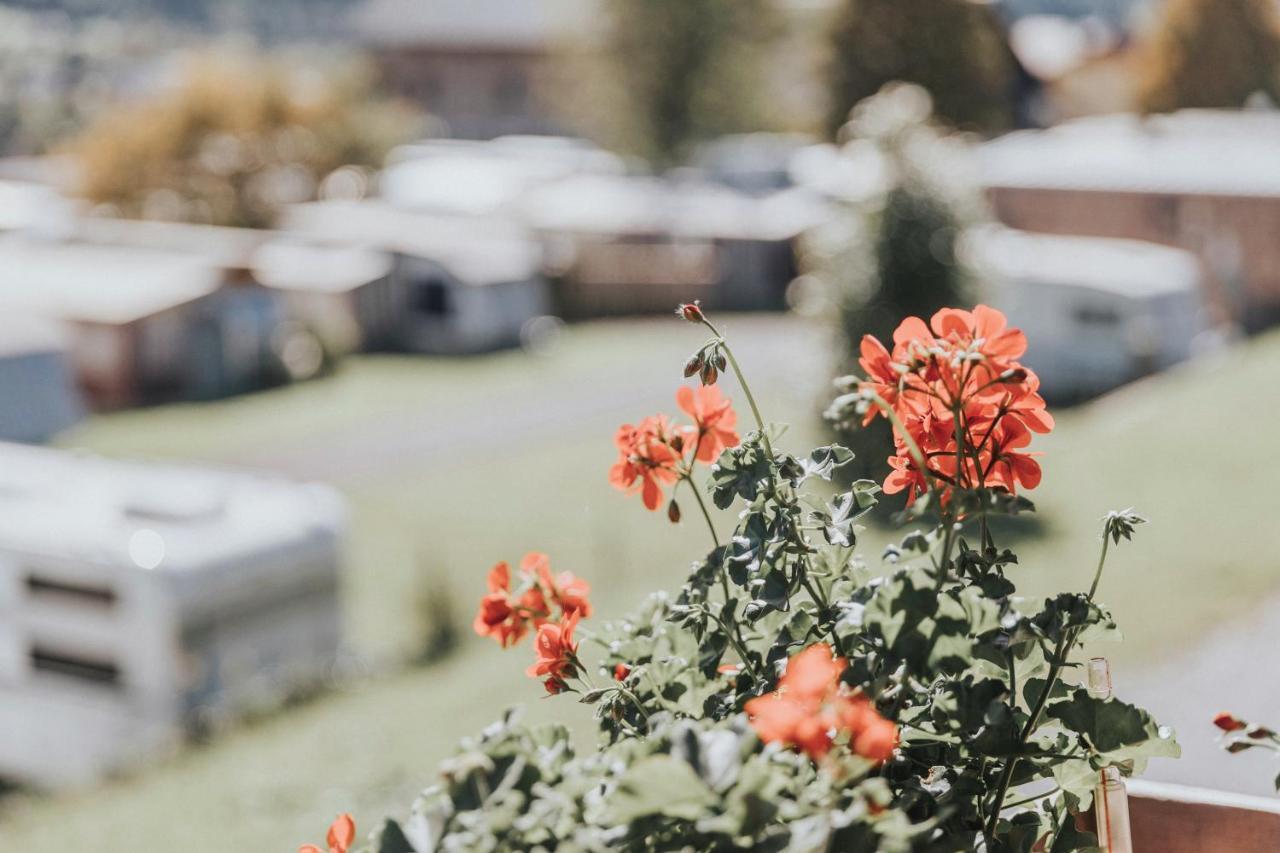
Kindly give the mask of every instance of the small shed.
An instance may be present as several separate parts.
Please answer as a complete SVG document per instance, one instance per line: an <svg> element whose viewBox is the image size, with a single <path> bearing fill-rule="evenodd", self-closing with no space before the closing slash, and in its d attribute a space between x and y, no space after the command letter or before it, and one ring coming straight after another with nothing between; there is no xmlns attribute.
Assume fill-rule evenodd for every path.
<svg viewBox="0 0 1280 853"><path fill-rule="evenodd" d="M0 444L0 726L7 734L0 742L0 776L47 788L84 785L137 764L180 739L184 733L271 704L328 677L340 646L339 555L345 521L341 500L332 489L234 473L108 460L65 451Z"/></svg>
<svg viewBox="0 0 1280 853"><path fill-rule="evenodd" d="M409 211L378 201L332 201L297 205L284 212L282 229L306 239L346 243L387 253L391 259L389 299L396 322L387 337L391 348L423 353L456 354L487 351L517 344L528 322L550 311L549 289L542 273L542 248L519 223L497 217L482 218Z"/></svg>
<svg viewBox="0 0 1280 853"><path fill-rule="evenodd" d="M153 249L11 238L0 241L0 310L62 322L68 330L70 353L79 383L95 407L112 408L170 399L217 397L263 386L278 372L270 340L276 324L272 302L259 295L224 288L227 273L204 257Z"/></svg>
<svg viewBox="0 0 1280 853"><path fill-rule="evenodd" d="M1024 361L1040 377L1045 397L1061 402L1090 398L1135 379L1162 370L1191 357L1206 326L1202 292L1203 271L1195 256L1183 250L1132 240L1032 234L993 226L971 230L962 245L976 271L990 279L994 290L992 301L1007 314L1010 324L1023 329L1031 343Z"/></svg>
<svg viewBox="0 0 1280 853"><path fill-rule="evenodd" d="M37 318L7 315L0 319L0 408L0 440L33 443L40 443L79 422L84 413L84 406L76 385L64 330L55 324Z"/></svg>
<svg viewBox="0 0 1280 853"><path fill-rule="evenodd" d="M799 188L756 196L703 181L679 182L655 178L600 175L579 175L531 190L521 201L518 215L558 249L552 259L561 272L559 299L563 312L577 317L668 312L676 303L698 299L718 310L775 310L784 307L784 291L796 274L797 238L827 215L816 197Z"/></svg>
<svg viewBox="0 0 1280 853"><path fill-rule="evenodd" d="M365 246L317 241L285 236L261 246L250 259L253 279L275 292L282 301L284 315L302 325L318 337L327 352L333 355L388 348L396 344L396 331L401 318L392 275L393 260L390 253Z"/></svg>

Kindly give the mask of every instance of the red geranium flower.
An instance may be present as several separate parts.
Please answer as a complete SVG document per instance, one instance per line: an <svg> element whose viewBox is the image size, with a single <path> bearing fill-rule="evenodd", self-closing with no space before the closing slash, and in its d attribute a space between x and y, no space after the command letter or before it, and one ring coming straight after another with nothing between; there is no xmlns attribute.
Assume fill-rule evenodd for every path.
<svg viewBox="0 0 1280 853"><path fill-rule="evenodd" d="M589 601L590 585L568 572L552 576L548 556L538 552L530 552L521 560L519 582L514 590L509 565L504 561L495 565L487 577L488 593L482 598L472 627L479 636L492 636L503 648L518 643L530 629L537 629L552 617L551 606L559 607L562 616L575 612L581 617L589 616L592 608Z"/></svg>
<svg viewBox="0 0 1280 853"><path fill-rule="evenodd" d="M626 663L617 663L613 669L613 676L616 681L625 681L631 672L631 668Z"/></svg>
<svg viewBox="0 0 1280 853"><path fill-rule="evenodd" d="M524 556L521 565L522 571L536 577L552 602L561 609L563 616L576 611L582 619L591 616L592 608L589 600L590 585L570 572L565 571L553 576L551 572L549 557L544 553L532 552Z"/></svg>
<svg viewBox="0 0 1280 853"><path fill-rule="evenodd" d="M353 818L349 814L343 813L336 818L328 829L326 841L328 853L347 853L355 838L355 826ZM299 847L298 853L327 853L315 845L305 844Z"/></svg>
<svg viewBox="0 0 1280 853"><path fill-rule="evenodd" d="M821 759L829 753L841 735L847 735L850 748L858 754L877 762L890 758L898 740L897 729L893 723L880 716L865 696L849 694L840 684L839 679L846 665L843 659L833 658L830 647L824 644L815 644L791 658L775 692L748 701L744 707L758 736L766 743L779 742L795 747L815 759Z"/></svg>
<svg viewBox="0 0 1280 853"><path fill-rule="evenodd" d="M731 403L715 385L706 385L695 388L683 385L677 390L676 398L678 406L694 420L695 433L691 439L697 448L696 460L707 463L715 461L726 448L737 446L740 442L740 437L734 428L736 424L736 412L731 408Z"/></svg>
<svg viewBox="0 0 1280 853"><path fill-rule="evenodd" d="M1214 717L1213 724L1224 732L1233 732L1245 729L1248 724L1227 712L1221 712Z"/></svg>
<svg viewBox="0 0 1280 853"><path fill-rule="evenodd" d="M860 390L874 393L892 410L901 428L895 436L896 452L888 461L893 470L884 483L885 493L906 492L909 503L928 488L939 487L944 504L953 488L1033 489L1040 481L1040 467L1025 449L1030 443L1030 432L1047 433L1055 426L1039 393L1039 379L1016 360L1026 351L1026 338L1020 330L1008 328L1004 314L985 305L972 310L944 309L934 314L927 326L919 317L907 317L894 332L892 352L872 337L862 339L859 362L866 375ZM871 408L863 420L868 424L881 409ZM925 466L910 449L908 438L916 445Z"/></svg>
<svg viewBox="0 0 1280 853"><path fill-rule="evenodd" d="M614 436L620 457L608 473L611 484L625 492L641 491L644 504L649 510L656 510L663 501L662 486L678 480L677 468L682 455L672 446L677 437L665 415L647 417L638 425L622 425Z"/></svg>
<svg viewBox="0 0 1280 853"><path fill-rule="evenodd" d="M578 647L572 636L580 618L576 611L566 616L561 623L548 622L539 628L535 640L536 661L526 671L529 676L546 679L544 683L550 693L557 693L567 689L567 679L576 675L578 671L577 653Z"/></svg>
<svg viewBox="0 0 1280 853"><path fill-rule="evenodd" d="M481 600L479 609L473 623L473 629L479 636L492 636L504 648L518 642L528 630L526 620L511 600L510 568L504 560L496 564L487 575L487 587L489 591Z"/></svg>

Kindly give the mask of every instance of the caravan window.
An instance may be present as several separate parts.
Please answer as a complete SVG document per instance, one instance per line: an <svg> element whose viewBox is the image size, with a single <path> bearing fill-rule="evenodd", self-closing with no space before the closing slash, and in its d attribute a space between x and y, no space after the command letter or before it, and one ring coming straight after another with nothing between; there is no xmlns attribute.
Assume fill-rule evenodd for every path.
<svg viewBox="0 0 1280 853"><path fill-rule="evenodd" d="M1120 313L1115 309L1111 307L1085 305L1077 307L1074 311L1074 320L1078 326L1112 328L1120 325L1122 320Z"/></svg>
<svg viewBox="0 0 1280 853"><path fill-rule="evenodd" d="M117 664L109 660L101 659L34 646L30 652L30 662L33 670L86 683L111 687L121 687L121 671Z"/></svg>
<svg viewBox="0 0 1280 853"><path fill-rule="evenodd" d="M416 283L412 297L413 308L420 313L426 314L430 316L444 316L451 313L451 302L448 284L441 278L427 278Z"/></svg>

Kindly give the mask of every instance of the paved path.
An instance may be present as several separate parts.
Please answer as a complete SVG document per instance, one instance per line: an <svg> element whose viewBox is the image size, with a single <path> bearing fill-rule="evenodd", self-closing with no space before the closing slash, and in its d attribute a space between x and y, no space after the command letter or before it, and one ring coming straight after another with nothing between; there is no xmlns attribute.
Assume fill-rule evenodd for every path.
<svg viewBox="0 0 1280 853"><path fill-rule="evenodd" d="M406 469L448 465L496 446L540 442L560 431L606 430L609 436L618 424L658 411L674 411L673 393L679 379L673 365L637 365L625 378L602 371L582 374L561 385L550 383L494 389L493 398L460 407L450 406L447 418L429 407L397 414L380 421L360 423L339 432L260 446L228 461L235 465L351 487L369 484ZM825 330L800 321L745 317L733 320L737 352L755 388L788 388L805 407L816 406L828 381L829 350ZM736 396L732 379L727 391ZM691 350L700 340L691 336Z"/></svg>
<svg viewBox="0 0 1280 853"><path fill-rule="evenodd" d="M1280 727L1280 599L1261 603L1257 611L1207 637L1192 648L1159 663L1138 677L1118 672L1115 677L1117 695L1152 711L1161 722L1175 728L1184 755L1180 760L1153 760L1146 777L1157 780L1255 794L1276 795L1274 780L1280 772L1280 762L1264 749L1230 756L1221 748L1210 720L1218 710L1226 710L1251 721ZM1187 595L1204 594L1188 588Z"/></svg>

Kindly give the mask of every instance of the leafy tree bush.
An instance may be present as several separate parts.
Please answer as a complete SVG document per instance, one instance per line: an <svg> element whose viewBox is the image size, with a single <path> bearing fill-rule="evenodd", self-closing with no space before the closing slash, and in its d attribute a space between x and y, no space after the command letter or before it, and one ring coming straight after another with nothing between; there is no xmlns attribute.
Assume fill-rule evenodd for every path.
<svg viewBox="0 0 1280 853"><path fill-rule="evenodd" d="M770 124L760 91L762 67L761 53L776 34L778 23L771 0L606 0L602 43L577 50L574 79L565 81L567 96L560 106L574 122L617 149L638 153L661 167L680 162L694 143L725 133L760 129Z"/></svg>
<svg viewBox="0 0 1280 853"><path fill-rule="evenodd" d="M926 89L934 99L939 119L961 129L993 133L1009 128L1013 124L1015 63L993 5L965 0L841 0L831 31L830 108L827 124L833 134L844 125L853 106L879 92L886 84L897 81L914 83Z"/></svg>
<svg viewBox="0 0 1280 853"><path fill-rule="evenodd" d="M1168 112L1184 108L1239 108L1251 95L1259 92L1268 95L1273 103L1280 103L1280 37L1273 4L1267 0L1168 0L1147 46L1139 91L1139 105L1147 113Z"/></svg>
<svg viewBox="0 0 1280 853"><path fill-rule="evenodd" d="M329 76L315 69L295 73L249 55L212 55L192 64L180 86L146 101L110 111L67 146L78 163L81 194L123 216L183 220L222 225L261 227L270 225L278 205L312 199L322 178L341 165L379 165L388 148L412 134L416 117L399 106L372 96L369 76L355 66Z"/></svg>
<svg viewBox="0 0 1280 853"><path fill-rule="evenodd" d="M915 85L891 84L856 108L846 129L843 152L852 173L872 177L840 201L838 214L807 243L805 255L806 270L821 282L835 308L838 370L843 371L857 359L864 334L886 340L904 317L929 316L943 307L973 305L976 287L974 276L958 257L957 244L963 230L981 218L981 202L975 185L965 178L963 143L931 123L929 94ZM893 449L887 424L877 423L868 428L841 432L837 437L857 454L847 473L880 479L887 473L885 458Z"/></svg>
<svg viewBox="0 0 1280 853"><path fill-rule="evenodd" d="M857 556L858 518L876 501L877 483L860 480L834 497L820 485L851 458L848 450L833 444L798 458L776 448L783 431L762 417L728 342L695 303L680 312L711 334L684 367L704 384L677 393L688 424L660 414L619 428L611 483L677 522L682 513L672 496L739 510L734 531L725 537L705 512L711 545L676 596L656 593L630 614L588 633L590 587L570 572L553 573L547 555L529 553L514 572L504 561L492 569L473 627L508 648L531 636L534 653L528 672L553 696L573 696L594 709L600 732L599 749L578 755L564 726L526 727L512 711L461 747L403 821L387 821L363 849L383 853L490 850L623 850L1058 851L1093 849L1098 839L1078 829L1072 815L1088 808L1102 768L1138 773L1149 757L1177 755L1177 745L1144 710L1076 685L1074 656L1089 643L1117 637L1112 618L1096 599L1108 552L1143 521L1128 509L1105 516L1100 557L1088 592L1065 592L1034 602L1016 596L1017 557L994 541L989 519L1033 509L1023 493L1041 480L1030 437L1053 429L1032 374L1018 363L1027 341L993 309L947 310L902 322L887 345L867 337L861 363L865 378L849 377L828 415L841 422L891 421L898 452L883 492L906 495L911 529L878 572ZM751 432L739 434L737 413L715 382L732 373L751 413ZM354 841L348 816L330 829L329 848L344 853Z"/></svg>

